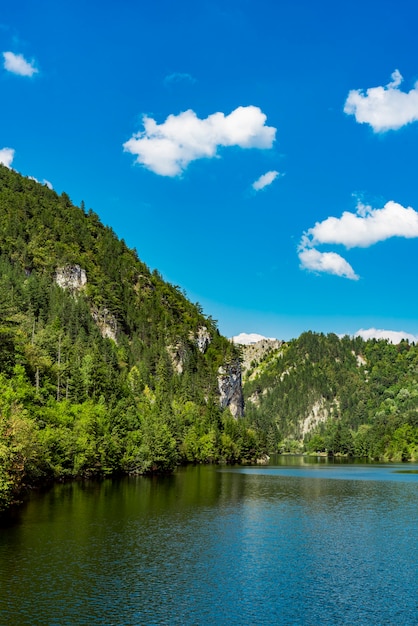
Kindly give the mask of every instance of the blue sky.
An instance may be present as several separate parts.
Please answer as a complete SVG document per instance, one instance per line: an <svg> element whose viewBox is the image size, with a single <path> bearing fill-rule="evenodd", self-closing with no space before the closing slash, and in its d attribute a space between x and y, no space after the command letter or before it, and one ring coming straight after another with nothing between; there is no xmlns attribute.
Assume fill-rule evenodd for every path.
<svg viewBox="0 0 418 626"><path fill-rule="evenodd" d="M417 260L418 256L418 62L416 36L418 9L413 1L275 1L132 1L26 1L3 4L0 19L0 161L70 196L75 205L83 202L132 247L136 248L141 259L203 306L205 313L218 320L220 331L229 337L245 331L288 340L306 330L353 334L362 329L402 331L418 338Z"/></svg>

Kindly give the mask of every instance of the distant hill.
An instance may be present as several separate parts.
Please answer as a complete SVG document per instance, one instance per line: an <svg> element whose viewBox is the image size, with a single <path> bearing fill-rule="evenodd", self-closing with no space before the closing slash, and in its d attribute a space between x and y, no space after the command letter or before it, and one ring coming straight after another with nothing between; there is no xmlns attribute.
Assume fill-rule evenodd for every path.
<svg viewBox="0 0 418 626"><path fill-rule="evenodd" d="M269 359L268 357L274 355L284 342L280 340L261 337L261 338L256 341L240 344L234 339L234 343L239 346L241 354L241 365L243 376L249 376L256 368L258 373L260 373L257 368L262 362L265 366Z"/></svg>
<svg viewBox="0 0 418 626"><path fill-rule="evenodd" d="M265 444L269 451L345 454L384 460L418 460L418 346L402 341L397 345L381 340L344 337L306 332L296 339L266 351L261 359L254 358L246 372L244 386L247 419L265 434Z"/></svg>
<svg viewBox="0 0 418 626"><path fill-rule="evenodd" d="M152 272L92 210L74 206L70 198L0 165L0 512L19 500L27 489L52 480L131 473L171 472L180 463L253 462L269 451L345 454L392 460L418 459L418 346L404 340L396 346L386 341L307 333L289 342L266 339L241 347L221 336L214 320L204 314L200 306L189 301L181 289L164 281L157 271ZM241 380L242 368L244 372L245 414Z"/></svg>
<svg viewBox="0 0 418 626"><path fill-rule="evenodd" d="M238 461L255 459L261 448L256 434L244 418L238 349L218 332L215 321L205 315L199 305L191 303L179 287L165 282L157 271L152 272L92 210L74 206L66 192L60 195L41 184L0 165L0 510L16 500L24 489L46 480L77 476L108 475L118 472L165 472L184 462Z"/></svg>

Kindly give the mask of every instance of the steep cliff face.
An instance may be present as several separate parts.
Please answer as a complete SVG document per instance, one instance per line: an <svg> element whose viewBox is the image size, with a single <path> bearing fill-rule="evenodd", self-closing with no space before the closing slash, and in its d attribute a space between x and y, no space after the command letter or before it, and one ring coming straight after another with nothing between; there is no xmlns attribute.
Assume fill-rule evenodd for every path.
<svg viewBox="0 0 418 626"><path fill-rule="evenodd" d="M326 402L325 398L321 398L313 403L313 404L306 416L300 419L297 426L297 433L298 431L303 439L308 434L317 429L320 424L326 423L332 414L330 408L329 403Z"/></svg>
<svg viewBox="0 0 418 626"><path fill-rule="evenodd" d="M242 385L241 363L238 359L229 364L219 367L218 372L218 380L219 404L222 409L228 408L235 419L244 415L244 403ZM205 326L201 326L196 331L188 333L190 342L178 342L177 344L168 346L167 351L169 355L174 372L179 375L183 374L185 369L185 365L190 356L190 352L197 348L200 354L204 355L212 342L212 338L209 329Z"/></svg>
<svg viewBox="0 0 418 626"><path fill-rule="evenodd" d="M55 276L55 281L61 288L70 290L72 292L77 292L84 288L87 283L87 278L86 271L78 265L68 265L68 266L57 268Z"/></svg>
<svg viewBox="0 0 418 626"><path fill-rule="evenodd" d="M220 396L220 402L221 408L229 408L232 415L236 418L242 417L244 413L244 401L242 387L242 381L241 366L239 361L234 362L220 367L218 371L218 384Z"/></svg>
<svg viewBox="0 0 418 626"><path fill-rule="evenodd" d="M205 353L211 342L211 336L208 330L205 326L200 326L194 336L192 333L192 337L198 349L202 354Z"/></svg>

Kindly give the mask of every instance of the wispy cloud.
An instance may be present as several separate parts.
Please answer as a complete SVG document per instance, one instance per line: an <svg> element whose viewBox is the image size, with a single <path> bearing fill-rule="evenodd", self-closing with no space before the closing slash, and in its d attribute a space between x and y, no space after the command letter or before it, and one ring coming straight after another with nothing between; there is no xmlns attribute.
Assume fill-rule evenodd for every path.
<svg viewBox="0 0 418 626"><path fill-rule="evenodd" d="M319 272L329 273L355 280L359 278L347 261L337 254L328 252L319 252L316 248L320 245L326 244L343 245L347 249L355 247L364 248L393 237L414 238L418 237L418 213L411 207L406 208L393 201L388 201L382 209L376 209L358 202L356 213L344 212L340 218L330 217L316 224L303 234L298 250L301 267Z"/></svg>
<svg viewBox="0 0 418 626"><path fill-rule="evenodd" d="M26 60L22 54L16 54L10 51L6 51L8 52L3 52L4 64L4 68L8 71L14 74L22 76L31 77L39 71L36 67L33 60L29 62Z"/></svg>
<svg viewBox="0 0 418 626"><path fill-rule="evenodd" d="M191 74L187 73L175 72L168 75L164 77L164 84L167 85L179 83L189 83L193 84L197 82L195 78Z"/></svg>
<svg viewBox="0 0 418 626"><path fill-rule="evenodd" d="M0 163L9 168L11 168L11 165L13 161L15 153L15 150L11 148L6 147L1 149L0 150Z"/></svg>
<svg viewBox="0 0 418 626"><path fill-rule="evenodd" d="M418 83L408 92L404 92L399 89L404 77L396 70L391 74L392 81L385 86L380 86L367 89L365 94L362 90L350 90L344 108L345 113L354 115L357 122L369 124L375 133L384 132L391 130L396 130L408 124L418 120Z"/></svg>
<svg viewBox="0 0 418 626"><path fill-rule="evenodd" d="M252 184L252 188L256 191L259 191L272 184L275 179L280 176L279 171L269 171L262 175Z"/></svg>
<svg viewBox="0 0 418 626"><path fill-rule="evenodd" d="M366 340L375 338L376 339L385 339L389 340L392 344L398 344L403 340L401 339L406 339L411 342L418 342L418 335L416 335L402 331L397 331L380 329L370 328L368 329L359 329L353 336L359 336Z"/></svg>
<svg viewBox="0 0 418 626"><path fill-rule="evenodd" d="M45 179L44 179L41 181L39 181L36 177L32 176L28 176L29 179L41 184L45 185L50 189L52 190L53 188L52 183L49 181Z"/></svg>
<svg viewBox="0 0 418 626"><path fill-rule="evenodd" d="M136 162L159 175L172 177L182 174L192 161L203 158L215 158L219 147L238 146L242 148L271 148L275 139L276 129L265 125L266 115L256 106L239 107L227 115L219 111L203 119L198 118L194 111L188 110L177 115L170 115L161 125L147 115L143 117L144 130L133 135L123 146L124 150L136 156Z"/></svg>

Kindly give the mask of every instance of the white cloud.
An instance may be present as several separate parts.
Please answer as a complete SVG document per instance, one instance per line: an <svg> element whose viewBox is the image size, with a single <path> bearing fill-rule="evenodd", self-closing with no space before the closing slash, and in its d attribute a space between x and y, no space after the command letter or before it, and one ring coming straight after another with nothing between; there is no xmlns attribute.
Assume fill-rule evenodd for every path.
<svg viewBox="0 0 418 626"><path fill-rule="evenodd" d="M418 120L418 83L408 92L401 91L399 87L403 79L399 71L395 70L392 74L392 82L386 85L367 89L366 94L361 90L350 90L344 108L345 113L354 115L357 122L369 124L375 133L396 130L408 124Z"/></svg>
<svg viewBox="0 0 418 626"><path fill-rule="evenodd" d="M238 146L242 148L271 148L275 138L276 131L274 127L265 126L266 116L257 106L237 107L229 115L219 112L210 115L205 119L199 119L193 110L188 110L177 115L170 115L161 125L146 115L143 119L144 130L133 135L123 146L124 150L136 156L136 162L159 175L174 177L181 174L192 161L202 158L215 158L219 147Z"/></svg>
<svg viewBox="0 0 418 626"><path fill-rule="evenodd" d="M17 75L30 77L34 75L32 74L38 73L38 69L34 66L34 61L29 62L20 54L15 54L12 52L8 51L3 53L4 61L4 68L8 71Z"/></svg>
<svg viewBox="0 0 418 626"><path fill-rule="evenodd" d="M233 343L243 345L249 345L265 339L275 340L275 338L268 338L262 335L255 333L240 333L239 335L232 337Z"/></svg>
<svg viewBox="0 0 418 626"><path fill-rule="evenodd" d="M333 252L321 252L313 248L301 248L299 252L299 258L301 263L301 267L313 271L327 273L347 278L353 280L358 280L358 277L349 263L342 257L338 254Z"/></svg>
<svg viewBox="0 0 418 626"><path fill-rule="evenodd" d="M252 188L256 191L258 191L263 189L268 186L279 176L279 172L277 171L268 171L268 172L261 176L252 184Z"/></svg>
<svg viewBox="0 0 418 626"><path fill-rule="evenodd" d="M11 148L4 148L0 149L0 163L9 168L10 168L14 158L15 152L15 150Z"/></svg>
<svg viewBox="0 0 418 626"><path fill-rule="evenodd" d="M356 213L344 212L340 218L330 217L322 222L316 223L314 227L308 230L306 234L310 240L311 245L322 244L341 244L348 248L369 246L392 237L418 238L418 213L410 207L406 208L393 201L388 201L382 209L374 209L361 203L358 204Z"/></svg>
<svg viewBox="0 0 418 626"><path fill-rule="evenodd" d="M322 244L334 244L343 245L348 249L355 247L360 247L364 248L392 237L418 238L418 213L411 207L406 208L393 201L388 201L382 209L374 209L359 202L356 213L344 212L340 218L330 217L316 224L303 234L299 247L299 257L303 268L334 274L355 280L359 278L350 265L340 255L333 253L321 253L315 248Z"/></svg>
<svg viewBox="0 0 418 626"><path fill-rule="evenodd" d="M400 343L401 339L407 339L411 342L418 342L418 335L413 335L413 334L402 331L385 330L381 329L369 328L371 329L359 329L353 336L359 336L366 340L374 338L377 339L388 339L391 343L396 344Z"/></svg>
<svg viewBox="0 0 418 626"><path fill-rule="evenodd" d="M28 179L32 180L38 183L45 185L51 190L53 189L52 182L51 184L48 180L44 179L41 181L39 181L36 177L32 176L28 176Z"/></svg>

